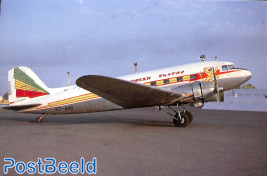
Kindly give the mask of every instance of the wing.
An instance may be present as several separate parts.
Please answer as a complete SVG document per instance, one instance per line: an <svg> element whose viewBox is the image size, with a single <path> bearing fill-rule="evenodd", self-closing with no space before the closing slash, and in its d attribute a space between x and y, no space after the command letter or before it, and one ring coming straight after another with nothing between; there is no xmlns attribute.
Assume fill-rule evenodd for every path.
<svg viewBox="0 0 267 176"><path fill-rule="evenodd" d="M80 87L81 87L102 97L103 98L123 107L124 108L132 108L143 107L154 106L167 105L172 104L183 98L184 94L181 94L173 91L160 89L156 87L151 86L138 83L135 83L119 79L102 76L92 75L88 75L78 78L75 83Z"/></svg>

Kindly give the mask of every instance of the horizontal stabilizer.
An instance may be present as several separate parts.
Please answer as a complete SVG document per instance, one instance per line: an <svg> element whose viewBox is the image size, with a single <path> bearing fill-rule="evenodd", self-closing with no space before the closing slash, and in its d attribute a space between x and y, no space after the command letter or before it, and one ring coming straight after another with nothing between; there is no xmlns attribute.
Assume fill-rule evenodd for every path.
<svg viewBox="0 0 267 176"><path fill-rule="evenodd" d="M183 98L183 94L168 90L166 90L151 86L138 83L135 83L119 79L102 76L94 75L88 75L78 78L75 83L80 87L81 87L100 96L105 99L110 101L124 108L134 108L141 107L156 106L167 105L172 104Z"/></svg>
<svg viewBox="0 0 267 176"><path fill-rule="evenodd" d="M29 104L27 105L19 105L9 106L3 107L0 109L7 110L23 110L31 108L36 107L42 104Z"/></svg>

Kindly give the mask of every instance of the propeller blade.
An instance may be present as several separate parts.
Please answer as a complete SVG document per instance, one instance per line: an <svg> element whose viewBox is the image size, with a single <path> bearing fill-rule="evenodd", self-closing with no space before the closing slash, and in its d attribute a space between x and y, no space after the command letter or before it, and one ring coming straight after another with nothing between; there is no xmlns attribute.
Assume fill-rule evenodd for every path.
<svg viewBox="0 0 267 176"><path fill-rule="evenodd" d="M213 70L214 82L214 90L217 95L218 92L218 86L216 77L215 73L215 69L213 66Z"/></svg>
<svg viewBox="0 0 267 176"><path fill-rule="evenodd" d="M219 103L219 108L221 108L220 103L220 97L219 90L216 77L215 69L213 66L213 70L214 82L214 90L217 95L216 98L217 100L218 105Z"/></svg>
<svg viewBox="0 0 267 176"><path fill-rule="evenodd" d="M202 96L204 97L203 93L205 89L204 90L203 77L203 73L201 72L198 74L201 76L201 80L202 92Z"/></svg>
<svg viewBox="0 0 267 176"><path fill-rule="evenodd" d="M214 81L217 83L215 72L215 68L213 66L213 71Z"/></svg>

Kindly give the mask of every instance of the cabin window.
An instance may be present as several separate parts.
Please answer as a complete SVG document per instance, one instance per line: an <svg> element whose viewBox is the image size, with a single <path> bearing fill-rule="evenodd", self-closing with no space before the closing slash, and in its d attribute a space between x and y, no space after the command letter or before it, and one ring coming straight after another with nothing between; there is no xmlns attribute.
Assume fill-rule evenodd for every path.
<svg viewBox="0 0 267 176"><path fill-rule="evenodd" d="M170 83L169 79L165 80L164 79L164 84L169 84Z"/></svg>
<svg viewBox="0 0 267 176"><path fill-rule="evenodd" d="M197 76L195 75L190 75L190 79L197 79Z"/></svg>
<svg viewBox="0 0 267 176"><path fill-rule="evenodd" d="M177 82L183 81L183 78L182 77L178 77L177 80Z"/></svg>
<svg viewBox="0 0 267 176"><path fill-rule="evenodd" d="M156 82L151 82L151 86L156 86Z"/></svg>

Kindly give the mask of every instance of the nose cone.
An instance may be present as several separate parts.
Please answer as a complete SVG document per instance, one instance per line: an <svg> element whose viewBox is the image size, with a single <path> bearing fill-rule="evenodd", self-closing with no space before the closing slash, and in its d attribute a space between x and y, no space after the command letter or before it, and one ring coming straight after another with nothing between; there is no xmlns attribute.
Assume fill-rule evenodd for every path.
<svg viewBox="0 0 267 176"><path fill-rule="evenodd" d="M252 73L250 71L246 70L242 70L242 74L245 81L246 82L252 77Z"/></svg>
<svg viewBox="0 0 267 176"><path fill-rule="evenodd" d="M223 87L224 92L225 91L236 88L237 87L245 83L252 77L252 73L250 71L243 69L239 69L239 70L235 72L229 73L229 75L224 81L223 78L221 82L218 82L218 86L221 87Z"/></svg>

